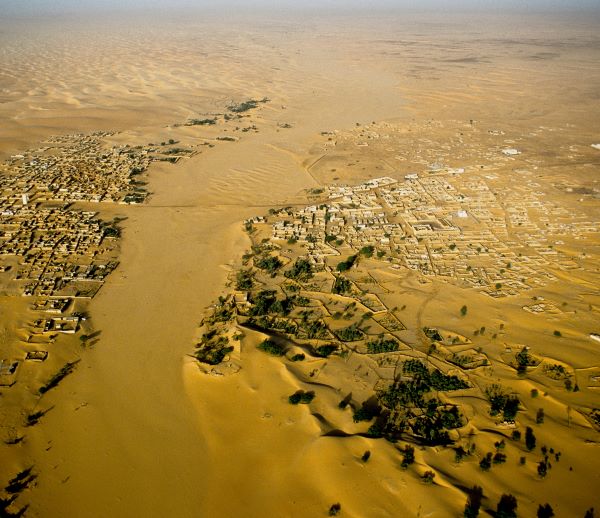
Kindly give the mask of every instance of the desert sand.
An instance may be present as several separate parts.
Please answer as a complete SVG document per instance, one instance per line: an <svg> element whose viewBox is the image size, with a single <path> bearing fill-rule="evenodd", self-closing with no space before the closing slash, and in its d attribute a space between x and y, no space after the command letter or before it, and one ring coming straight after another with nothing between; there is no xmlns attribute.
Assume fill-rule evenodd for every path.
<svg viewBox="0 0 600 518"><path fill-rule="evenodd" d="M18 444L0 444L2 484L31 465L37 477L12 505L14 511L28 504L27 516L326 516L331 505L340 502L342 517L457 516L463 512L467 488L479 483L484 489L484 508L494 509L502 492L517 496L520 516L533 516L539 504L550 502L558 516L582 516L589 507L599 508L598 431L582 411L600 407L596 386L588 387L589 369L600 369L598 344L588 338L598 325L598 241L566 243L574 257L587 253L581 271L561 273L553 285L499 301L435 278L424 285L407 275L389 302L406 304L407 342L419 348L416 332L430 323L471 338L491 358L493 370L480 376L513 387L524 404L521 423L535 427L535 408L529 390L539 387L547 419L536 431L539 445L549 443L562 451L562 459L543 481L537 476L533 460L523 469L518 464L518 447L508 444L509 462L484 474L474 459L456 465L451 448L417 448L415 466L403 471L397 449L382 438L323 436L318 415L326 415L338 400L319 396L312 407L289 405L287 396L303 386L294 370L257 350L252 339L243 344L242 369L223 378L203 375L192 355L204 311L221 295L250 243L242 222L274 207L307 205L307 189L390 175L400 178L439 160L453 167L488 165L491 145L481 131L467 146L450 138L473 123L503 131L501 146L520 148L531 162L517 166L536 171L538 181L563 207L582 210L597 229L599 219L597 143L600 129L598 17L573 15L536 17L465 15L321 16L224 18L194 15L161 18L16 20L2 25L0 68L0 152L5 159L57 134L103 130L119 131L106 142L136 146L172 139L199 152L174 164L153 162L146 176L150 200L137 206L77 204L76 208L99 211L104 219L123 216L118 266L89 306L90 328L100 332L94 345L83 350L75 337L61 340L41 368L23 367L15 386L2 390L3 438L24 437ZM503 361L504 344L527 344L538 354L575 368L581 391L575 394L531 376L520 379ZM2 272L2 356L18 355L20 328L33 317L27 303ZM244 119L207 126L180 126L191 118L227 113L229 102L269 98ZM470 426L481 453L493 449L494 436L484 403L475 403ZM568 304L569 311L542 317L522 311L533 295ZM40 399L35 393L43 379L77 357L77 370ZM383 133L386 123L401 133L390 145L359 147L362 128ZM506 330L496 343L472 335L481 325L493 330L506 322ZM502 168L508 186L521 182L510 162ZM34 427L21 424L32 411L49 410ZM424 484L420 477L427 468L436 471L435 485ZM468 319L461 319L457 308L469 305ZM359 460L366 449L373 452L368 464ZM335 132L333 150L324 132ZM237 141L216 140L228 135Z"/></svg>

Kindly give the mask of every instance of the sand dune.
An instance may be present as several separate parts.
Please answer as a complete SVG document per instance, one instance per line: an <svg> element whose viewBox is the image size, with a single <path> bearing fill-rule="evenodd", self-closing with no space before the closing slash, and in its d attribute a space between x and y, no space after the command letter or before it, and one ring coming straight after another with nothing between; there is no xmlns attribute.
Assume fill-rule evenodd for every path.
<svg viewBox="0 0 600 518"><path fill-rule="evenodd" d="M343 18L334 20L317 17L288 20L183 18L102 20L24 20L2 25L0 36L0 157L6 158L59 133L117 130L107 141L134 146L173 139L198 152L176 164L154 163L148 174L150 200L142 206L101 207L103 217L125 216L119 259L121 263L91 304L92 324L102 333L92 350L81 350L76 340L61 342L51 362L81 357L76 372L38 402L35 392L41 381L31 368L21 380L25 395L11 398L13 420L15 407L51 409L38 425L24 429L19 420L3 426L26 436L19 445L0 445L3 481L32 464L39 478L17 501L32 516L326 516L331 505L340 502L343 517L459 516L465 503L465 482L485 485L486 507L493 509L502 491L513 491L524 515L533 515L539 503L552 502L558 516L582 515L588 507L600 505L592 488L597 486L598 432L574 409L599 407L594 388L566 394L541 375L514 381L514 371L501 363L505 343L532 344L539 354L570 366L579 381L599 367L597 350L587 337L597 324L597 242L579 283L568 276L536 293L560 304L563 300L579 312L540 319L522 317L526 296L492 305L485 296L436 281L424 284L408 274L399 285L396 275L378 274L392 305L407 304L405 339L419 348L419 330L433 321L467 337L486 320L490 329L508 321L498 341L484 344L497 369L476 379L483 385L493 379L512 384L526 405L535 408L529 394L534 385L550 393L542 402L549 419L539 430L539 442L558 445L566 452L561 464L546 481L537 480L533 463L520 471L517 447L508 446L512 462L483 475L475 460L456 465L451 449L417 448L414 470L399 469L400 454L393 444L360 436L327 436L337 425L326 412L339 401L334 369L314 407L288 405L287 395L308 386L299 374L257 351L252 340L244 343L242 371L227 377L201 376L191 355L204 309L216 300L249 244L241 222L272 207L306 203L305 189L333 183L356 183L385 174L403 175L432 163L445 147L455 153L448 165L497 168L467 137L471 119L524 140L532 131L529 169L536 170L538 157L563 145L560 133L575 125L583 147L598 135L600 63L596 19L477 19L472 31L463 31L465 19L431 17ZM1 351L17 351L19 326L32 315L2 276ZM271 100L245 118L213 126L181 126L187 119L225 113L229 102L265 97ZM355 146L365 125L373 121L396 126L402 138L386 144L385 153ZM480 450L493 449L484 402L463 398ZM597 160L576 171L577 182L598 189ZM552 185L568 185L572 166L561 164ZM426 485L419 479L426 469L436 470L436 485ZM597 223L598 201L587 198L585 209ZM575 197L563 196L565 207L582 207ZM467 302L469 317L461 320L455 309ZM552 339L553 328L561 328L565 340ZM349 413L340 418L349 429L355 426ZM374 452L368 464L359 460L366 450ZM572 439L586 446L569 450ZM254 124L257 131L235 130ZM237 142L216 140L233 135Z"/></svg>

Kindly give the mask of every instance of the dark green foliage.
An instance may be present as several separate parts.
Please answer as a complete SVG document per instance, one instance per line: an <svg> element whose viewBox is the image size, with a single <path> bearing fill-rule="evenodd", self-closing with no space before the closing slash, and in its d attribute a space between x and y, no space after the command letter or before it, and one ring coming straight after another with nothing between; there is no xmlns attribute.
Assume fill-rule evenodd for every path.
<svg viewBox="0 0 600 518"><path fill-rule="evenodd" d="M339 263L338 262L337 268L336 266L337 271L342 272L349 270L355 263L357 259L357 255L351 255L351 256L346 259L346 260Z"/></svg>
<svg viewBox="0 0 600 518"><path fill-rule="evenodd" d="M285 277L300 281L304 281L312 278L313 274L313 269L311 263L307 260L302 258L298 258L289 270L284 273Z"/></svg>
<svg viewBox="0 0 600 518"><path fill-rule="evenodd" d="M318 346L313 349L313 353L314 355L319 357L326 358L332 354L332 353L336 352L338 348L337 345L329 344L325 344L327 345L322 345Z"/></svg>
<svg viewBox="0 0 600 518"><path fill-rule="evenodd" d="M30 427L36 425L39 421L45 414L46 412L42 411L38 411L28 415L26 421L26 426Z"/></svg>
<svg viewBox="0 0 600 518"><path fill-rule="evenodd" d="M325 338L329 335L327 327L322 320L316 319L311 319L314 311L308 310L301 311L301 318L298 324L299 328L308 339L321 339Z"/></svg>
<svg viewBox="0 0 600 518"><path fill-rule="evenodd" d="M344 294L350 292L352 288L352 283L347 279L339 275L335 280L334 284L332 288L332 293L337 294Z"/></svg>
<svg viewBox="0 0 600 518"><path fill-rule="evenodd" d="M516 518L517 516L516 512L517 506L517 502L516 498L512 495L508 494L503 494L500 499L497 505L496 518Z"/></svg>
<svg viewBox="0 0 600 518"><path fill-rule="evenodd" d="M186 122L186 126L207 125L215 125L218 119L214 118L207 118L205 119L190 119Z"/></svg>
<svg viewBox="0 0 600 518"><path fill-rule="evenodd" d="M444 391L449 391L469 388L468 384L457 376L453 375L445 375L438 369L433 369L430 372L422 361L415 359L404 361L403 370L403 374L413 374L413 379L418 379L422 381L433 390Z"/></svg>
<svg viewBox="0 0 600 518"><path fill-rule="evenodd" d="M300 403L301 399L301 394L300 392L296 392L288 397L288 400L290 404L296 405Z"/></svg>
<svg viewBox="0 0 600 518"><path fill-rule="evenodd" d="M550 504L546 503L547 504L540 504L537 511L537 518L551 518L555 516L554 512Z"/></svg>
<svg viewBox="0 0 600 518"><path fill-rule="evenodd" d="M374 252L374 248L371 244L360 249L360 254L368 258L372 257Z"/></svg>
<svg viewBox="0 0 600 518"><path fill-rule="evenodd" d="M467 384L455 376L446 376L438 370L429 371L423 363L418 360L409 360L403 364L403 374L412 374L412 379L397 381L387 389L378 393L378 399L381 405L389 411L383 412L384 422L378 424L380 434L391 440L396 440L405 429L410 429L414 435L429 445L442 444L448 444L450 440L447 430L462 426L462 418L457 406L444 405L436 398L426 399L426 395L433 390L454 390L467 387ZM424 412L416 418L413 410L416 406Z"/></svg>
<svg viewBox="0 0 600 518"><path fill-rule="evenodd" d="M341 504L337 503L331 506L329 510L329 516L336 516L340 513L341 509Z"/></svg>
<svg viewBox="0 0 600 518"><path fill-rule="evenodd" d="M553 332L554 336L559 337L563 336L562 335L560 331L556 330Z"/></svg>
<svg viewBox="0 0 600 518"><path fill-rule="evenodd" d="M462 446L458 446L460 447L455 448L455 459L454 459L456 463L460 463L465 457L469 455L469 451L468 453Z"/></svg>
<svg viewBox="0 0 600 518"><path fill-rule="evenodd" d="M494 455L492 460L494 464L498 464L505 463L507 458L505 454L498 452L497 451Z"/></svg>
<svg viewBox="0 0 600 518"><path fill-rule="evenodd" d="M277 300L275 291L271 290L262 290L252 297L251 302L252 306L249 312L250 315L255 316L268 315L266 314L273 313L283 315L287 315L292 310L293 306L291 299L287 298L282 300Z"/></svg>
<svg viewBox="0 0 600 518"><path fill-rule="evenodd" d="M461 315L464 316L467 314L468 309L466 305L463 305L460 310Z"/></svg>
<svg viewBox="0 0 600 518"><path fill-rule="evenodd" d="M294 304L298 306L302 306L304 307L309 305L310 303L310 299L307 298L302 296L297 295L294 299Z"/></svg>
<svg viewBox="0 0 600 518"><path fill-rule="evenodd" d="M408 445L402 450L403 456L401 463L401 467L406 468L415 462L414 449L414 447Z"/></svg>
<svg viewBox="0 0 600 518"><path fill-rule="evenodd" d="M543 460L538 463L537 469L538 475L542 478L544 478L547 474L548 470L550 466L548 462L545 460Z"/></svg>
<svg viewBox="0 0 600 518"><path fill-rule="evenodd" d="M337 240L337 236L331 235L326 235L325 238L325 242L328 243L334 242Z"/></svg>
<svg viewBox="0 0 600 518"><path fill-rule="evenodd" d="M373 354L383 353L394 352L399 350L399 342L393 338L389 339L386 339L382 336L376 340L372 341L367 344L367 349L368 353Z"/></svg>
<svg viewBox="0 0 600 518"><path fill-rule="evenodd" d="M493 455L491 452L488 452L480 461L479 465L480 467L483 471L489 471L492 465Z"/></svg>
<svg viewBox="0 0 600 518"><path fill-rule="evenodd" d="M423 331L426 336L432 340L437 341L442 341L443 339L438 330L435 328L423 327Z"/></svg>
<svg viewBox="0 0 600 518"><path fill-rule="evenodd" d="M229 342L226 336L218 336L215 329L204 334L202 338L201 343L197 345L197 348L194 354L195 358L199 361L211 365L217 365L222 362L226 355L234 350L234 347L229 345Z"/></svg>
<svg viewBox="0 0 600 518"><path fill-rule="evenodd" d="M500 385L492 384L485 391L487 397L491 404L490 415L495 416L502 412L504 420L514 420L518 411L520 402L517 396L506 394Z"/></svg>
<svg viewBox="0 0 600 518"><path fill-rule="evenodd" d="M525 443L528 450L530 451L534 449L536 445L536 438L531 427L527 427L526 430L525 439Z"/></svg>
<svg viewBox="0 0 600 518"><path fill-rule="evenodd" d="M242 102L238 104L231 104L228 108L230 112L237 113L242 113L256 108L261 103L267 103L269 99L265 98L261 100L250 99L246 101Z"/></svg>
<svg viewBox="0 0 600 518"><path fill-rule="evenodd" d="M443 445L451 442L447 430L457 428L462 425L460 413L455 405L448 408L436 408L431 414L424 416L419 416L411 426L413 434L423 439L428 445Z"/></svg>
<svg viewBox="0 0 600 518"><path fill-rule="evenodd" d="M538 424L542 424L544 421L545 416L544 411L542 408L539 408L536 415L536 423Z"/></svg>
<svg viewBox="0 0 600 518"><path fill-rule="evenodd" d="M371 455L371 453L368 449L362 456L361 459L363 462L367 462L369 459Z"/></svg>
<svg viewBox="0 0 600 518"><path fill-rule="evenodd" d="M48 382L39 389L39 393L43 394L56 387L63 379L74 371L77 364L79 360L74 361L66 363L57 373L52 376Z"/></svg>
<svg viewBox="0 0 600 518"><path fill-rule="evenodd" d="M353 421L356 423L364 421L370 421L379 414L379 410L376 406L370 405L366 402L353 413Z"/></svg>
<svg viewBox="0 0 600 518"><path fill-rule="evenodd" d="M422 479L425 483L430 484L432 484L435 477L435 473L432 471L428 470L423 474Z"/></svg>
<svg viewBox="0 0 600 518"><path fill-rule="evenodd" d="M479 486L475 485L468 493L467 501L465 507L463 516L466 518L476 518L479 514L481 506L483 495L483 489Z"/></svg>
<svg viewBox="0 0 600 518"><path fill-rule="evenodd" d="M236 283L236 288L243 291L248 290L252 288L254 283L253 280L253 273L249 270L241 270L237 272Z"/></svg>
<svg viewBox="0 0 600 518"><path fill-rule="evenodd" d="M290 358L290 361L295 362L302 361L305 359L305 355L302 353L297 353Z"/></svg>
<svg viewBox="0 0 600 518"><path fill-rule="evenodd" d="M594 512L594 508L593 507L586 510L584 517L585 518L594 518L595 514Z"/></svg>
<svg viewBox="0 0 600 518"><path fill-rule="evenodd" d="M282 261L278 258L273 256L265 255L253 261L257 268L264 270L272 274L276 273L283 265Z"/></svg>
<svg viewBox="0 0 600 518"><path fill-rule="evenodd" d="M358 328L357 324L353 324L345 328L339 329L334 331L335 335L341 340L345 342L356 341L362 339L364 335L362 331Z"/></svg>
<svg viewBox="0 0 600 518"><path fill-rule="evenodd" d="M273 356L283 356L285 352L285 348L281 345L269 339L267 339L257 346L260 350Z"/></svg>
<svg viewBox="0 0 600 518"><path fill-rule="evenodd" d="M528 366L535 366L535 361L528 351L528 347L524 347L515 355L515 359L517 363L517 371L519 375L524 375L526 372Z"/></svg>

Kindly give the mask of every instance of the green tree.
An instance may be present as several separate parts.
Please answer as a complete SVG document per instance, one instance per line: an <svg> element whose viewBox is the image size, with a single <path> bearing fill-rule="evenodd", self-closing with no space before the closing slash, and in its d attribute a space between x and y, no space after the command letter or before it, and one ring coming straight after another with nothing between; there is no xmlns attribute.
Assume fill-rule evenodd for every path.
<svg viewBox="0 0 600 518"><path fill-rule="evenodd" d="M517 500L513 495L509 494L503 494L500 499L497 505L496 518L516 518Z"/></svg>
<svg viewBox="0 0 600 518"><path fill-rule="evenodd" d="M525 439L525 443L528 450L530 451L534 449L536 445L536 438L531 427L527 427L526 430Z"/></svg>
<svg viewBox="0 0 600 518"><path fill-rule="evenodd" d="M467 314L468 309L466 305L463 305L460 310L461 315L464 316Z"/></svg>
<svg viewBox="0 0 600 518"><path fill-rule="evenodd" d="M471 489L468 494L466 503L464 511L464 518L476 518L479 514L481 506L483 495L483 491L480 486L474 485Z"/></svg>
<svg viewBox="0 0 600 518"><path fill-rule="evenodd" d="M550 503L543 504L545 505L540 504L537 511L537 518L551 518L555 515Z"/></svg>

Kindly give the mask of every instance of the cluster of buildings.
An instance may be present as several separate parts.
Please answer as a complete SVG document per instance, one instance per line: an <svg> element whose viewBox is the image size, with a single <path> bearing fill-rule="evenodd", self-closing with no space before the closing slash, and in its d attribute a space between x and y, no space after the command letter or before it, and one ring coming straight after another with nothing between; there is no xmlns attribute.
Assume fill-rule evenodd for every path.
<svg viewBox="0 0 600 518"><path fill-rule="evenodd" d="M118 203L140 203L148 196L137 176L145 171L152 160L147 149L122 146L110 148L105 143L106 132L90 135L72 135L52 138L41 148L12 157L0 166L0 271L2 283L9 291L32 297L32 308L41 315L30 327L29 332L33 335L64 333L76 333L81 317L71 313L73 299L90 299L98 292L106 278L116 267L116 240L120 232L113 224L101 221L95 211L86 210L91 202Z"/></svg>
<svg viewBox="0 0 600 518"><path fill-rule="evenodd" d="M393 268L408 268L430 277L442 277L465 286L475 287L494 297L513 295L530 288L542 286L556 278L552 270L579 268L577 262L554 247L562 234L576 238L600 231L597 225L577 218L544 198L544 193L536 189L534 181L524 175L518 186L506 186L497 175L481 173L464 175L464 169L438 169L421 174L412 173L399 180L388 177L377 178L356 186L332 186L324 190L325 202L299 209L289 208L274 212L270 218L273 240L306 241L314 265L323 264L327 255L339 255L339 247L348 245L355 251L371 245L380 259L388 261Z"/></svg>
<svg viewBox="0 0 600 518"><path fill-rule="evenodd" d="M107 147L104 140L110 133L95 133L90 135L73 135L54 137L46 142L44 147L11 157L4 166L6 174L2 182L3 197L7 197L14 202L26 204L48 202L107 202L140 203L148 196L143 186L137 184L135 176L144 172L153 160L148 148L123 146ZM3 211L10 210L10 207L2 207Z"/></svg>

